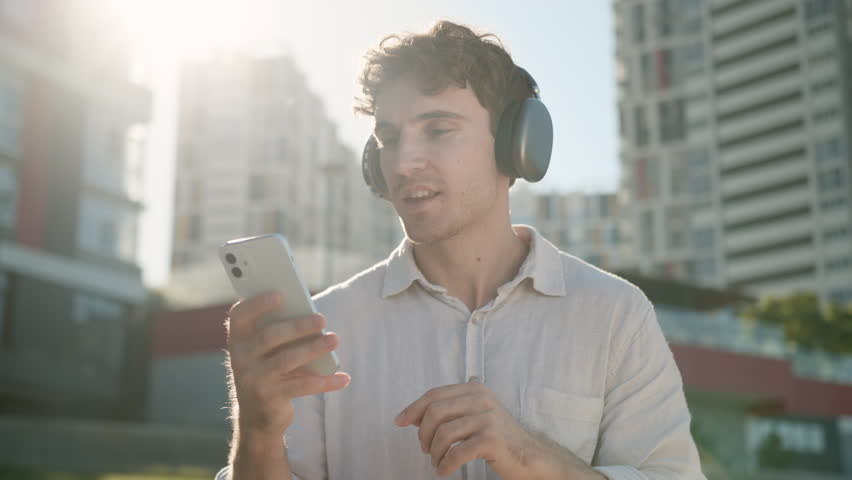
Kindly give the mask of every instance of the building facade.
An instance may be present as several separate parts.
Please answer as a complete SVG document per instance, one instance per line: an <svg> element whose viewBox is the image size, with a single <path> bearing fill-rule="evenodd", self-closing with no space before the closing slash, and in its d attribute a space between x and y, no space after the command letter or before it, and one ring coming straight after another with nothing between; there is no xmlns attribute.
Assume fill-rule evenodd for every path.
<svg viewBox="0 0 852 480"><path fill-rule="evenodd" d="M816 290L824 301L852 302L852 221L849 138L852 131L852 84L850 80L850 13L848 0L634 0L615 1L617 74L620 127L621 197L626 210L625 232L633 240L632 263L645 274L669 276L710 285L746 288L754 294L785 294L797 290Z"/></svg>
<svg viewBox="0 0 852 480"><path fill-rule="evenodd" d="M142 405L135 390L126 384L129 370L147 368L133 363L138 356L132 341L145 326L139 311L147 299L136 258L137 219L141 208L141 176L145 136L151 100L148 89L129 80L129 49L118 32L107 29L92 2L48 2L50 8L23 1L0 2L0 238L0 413L48 414L105 417L129 417Z"/></svg>
<svg viewBox="0 0 852 480"><path fill-rule="evenodd" d="M619 205L616 194L572 192L568 193L544 192L535 192L526 184L516 184L510 191L511 218L513 223L533 225L546 238L562 250L587 262L609 271L620 269L624 266L624 250L629 242L622 236Z"/></svg>
<svg viewBox="0 0 852 480"><path fill-rule="evenodd" d="M175 209L170 297L179 303L199 305L234 297L216 254L218 247L229 239L274 232L285 234L294 252L298 268L311 290L319 290L337 281L341 281L386 256L402 237L392 207L370 194L360 175L360 154L343 145L319 98L310 91L304 77L288 57L256 58L234 54L183 67L180 84Z"/></svg>

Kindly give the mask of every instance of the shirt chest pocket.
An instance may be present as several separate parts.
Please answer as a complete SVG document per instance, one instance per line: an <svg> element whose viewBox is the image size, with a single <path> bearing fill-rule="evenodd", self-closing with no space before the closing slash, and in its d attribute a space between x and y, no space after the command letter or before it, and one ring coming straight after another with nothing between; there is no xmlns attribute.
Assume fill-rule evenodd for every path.
<svg viewBox="0 0 852 480"><path fill-rule="evenodd" d="M521 423L531 430L545 435L590 464L596 448L604 401L600 398L580 395L559 391L545 386L526 386L521 396Z"/></svg>

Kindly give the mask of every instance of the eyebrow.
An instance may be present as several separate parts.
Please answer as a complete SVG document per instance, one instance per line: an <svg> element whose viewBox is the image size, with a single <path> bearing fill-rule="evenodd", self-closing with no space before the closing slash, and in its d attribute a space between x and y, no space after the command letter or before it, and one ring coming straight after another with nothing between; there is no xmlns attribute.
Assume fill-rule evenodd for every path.
<svg viewBox="0 0 852 480"><path fill-rule="evenodd" d="M444 110L434 110L418 114L412 121L412 123L420 122L432 119L454 119L468 121L467 117L458 113ZM390 128L395 128L395 126L389 122L384 121L377 122L374 130L377 131Z"/></svg>

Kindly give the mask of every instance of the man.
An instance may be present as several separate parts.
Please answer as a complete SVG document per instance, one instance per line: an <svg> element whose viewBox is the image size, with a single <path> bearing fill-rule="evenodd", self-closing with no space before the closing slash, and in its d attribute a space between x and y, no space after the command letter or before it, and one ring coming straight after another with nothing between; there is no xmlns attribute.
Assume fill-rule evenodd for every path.
<svg viewBox="0 0 852 480"><path fill-rule="evenodd" d="M530 227L510 225L508 193L514 179L495 160L495 145L506 105L533 96L532 86L501 46L463 26L440 21L427 34L387 38L368 55L361 81L365 95L357 110L374 116L380 179L372 186L396 208L407 238L386 260L315 297L320 315L266 325L255 321L278 304L273 296L261 296L236 304L230 312L228 346L232 376L234 436L231 465L235 479L282 479L292 475L304 479L425 479L440 476L473 479L587 479L702 478L680 376L650 303L637 288L558 250ZM336 348L345 372L325 377L292 373L297 367ZM288 343L321 330L326 323L335 331L309 343Z"/></svg>

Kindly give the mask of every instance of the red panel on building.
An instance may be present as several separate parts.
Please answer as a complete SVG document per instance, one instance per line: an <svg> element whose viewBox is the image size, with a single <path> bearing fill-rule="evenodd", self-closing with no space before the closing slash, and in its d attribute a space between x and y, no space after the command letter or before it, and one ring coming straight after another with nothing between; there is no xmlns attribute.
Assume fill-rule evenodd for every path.
<svg viewBox="0 0 852 480"><path fill-rule="evenodd" d="M768 404L777 405L785 413L831 417L852 414L852 385L825 382L794 376L789 361L723 351L704 347L671 344L671 348L682 375L685 387L707 392L737 394L759 399L756 408ZM200 309L161 313L155 320L152 351L155 359L191 354L210 353L224 349L226 344L226 335L224 323L229 305L219 305Z"/></svg>
<svg viewBox="0 0 852 480"><path fill-rule="evenodd" d="M24 123L22 132L21 165L19 176L19 198L17 206L17 217L16 234L18 242L35 249L42 247L47 201L48 170L50 154L49 148L51 109L51 91L45 81L31 75L27 83L26 94L23 104Z"/></svg>

